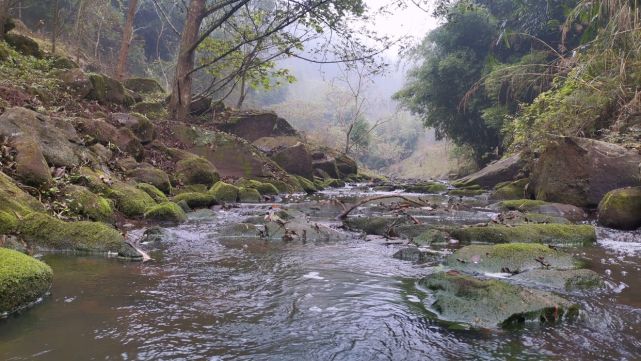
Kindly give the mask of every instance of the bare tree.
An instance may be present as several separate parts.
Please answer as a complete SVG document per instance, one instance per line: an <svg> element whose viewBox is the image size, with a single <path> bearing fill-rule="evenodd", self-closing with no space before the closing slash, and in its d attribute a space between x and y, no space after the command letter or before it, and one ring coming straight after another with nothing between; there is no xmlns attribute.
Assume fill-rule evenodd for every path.
<svg viewBox="0 0 641 361"><path fill-rule="evenodd" d="M115 75L118 80L122 80L125 74L130 45L133 37L133 31L134 21L137 10L138 0L129 0L128 10L127 15L126 21L123 29L123 33Z"/></svg>

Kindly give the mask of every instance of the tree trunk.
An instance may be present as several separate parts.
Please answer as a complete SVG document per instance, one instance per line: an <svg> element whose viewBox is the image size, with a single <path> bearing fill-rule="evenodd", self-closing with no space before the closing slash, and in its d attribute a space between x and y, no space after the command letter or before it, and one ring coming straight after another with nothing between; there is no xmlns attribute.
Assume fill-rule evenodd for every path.
<svg viewBox="0 0 641 361"><path fill-rule="evenodd" d="M56 46L59 24L59 2L58 0L54 0L53 2L52 25L52 36L51 40L52 44L52 54L55 55L56 53Z"/></svg>
<svg viewBox="0 0 641 361"><path fill-rule="evenodd" d="M205 4L206 0L190 0L186 21L182 32L174 79L172 86L172 92L169 105L169 109L174 119L180 120L184 120L188 117L190 105L192 98L192 76L191 72L194 68L196 47L194 46L198 40L201 24L205 15Z"/></svg>
<svg viewBox="0 0 641 361"><path fill-rule="evenodd" d="M133 28L134 22L137 6L138 0L129 0L129 5L126 22L124 26L123 33L117 66L116 69L116 79L121 80L123 79L125 74L129 50L130 45L133 37Z"/></svg>
<svg viewBox="0 0 641 361"><path fill-rule="evenodd" d="M239 98L237 104L237 109L241 109L246 97L246 75L244 72L241 78L240 91L240 93Z"/></svg>
<svg viewBox="0 0 641 361"><path fill-rule="evenodd" d="M350 141L352 130L353 132L354 123L351 123L346 134L346 141L344 154L348 155L351 147Z"/></svg>
<svg viewBox="0 0 641 361"><path fill-rule="evenodd" d="M9 0L0 0L0 40L4 39L5 31L5 25L6 23L9 18L9 9L10 7Z"/></svg>

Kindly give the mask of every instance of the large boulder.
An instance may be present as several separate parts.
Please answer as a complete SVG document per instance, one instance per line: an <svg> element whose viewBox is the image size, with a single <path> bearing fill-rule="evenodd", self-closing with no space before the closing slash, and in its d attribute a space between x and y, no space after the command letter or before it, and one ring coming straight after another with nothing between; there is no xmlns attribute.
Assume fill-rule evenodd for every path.
<svg viewBox="0 0 641 361"><path fill-rule="evenodd" d="M161 85L157 81L153 79L145 78L132 78L126 79L123 83L124 87L134 92L144 94L164 93L165 92Z"/></svg>
<svg viewBox="0 0 641 361"><path fill-rule="evenodd" d="M74 185L68 185L65 189L65 193L68 200L69 208L75 213L95 221L109 223L113 222L113 214L114 212L110 201L103 197L92 192L88 189L82 186Z"/></svg>
<svg viewBox="0 0 641 361"><path fill-rule="evenodd" d="M435 312L439 318L445 321L468 324L472 326L488 328L513 326L530 321L546 323L559 321L566 317L576 317L579 310L578 306L564 299L549 292L534 290L510 284L500 280L482 280L453 271L445 273L435 273L420 280L419 284L431 293L427 307Z"/></svg>
<svg viewBox="0 0 641 361"><path fill-rule="evenodd" d="M20 309L36 301L47 293L51 287L53 275L52 269L44 263L34 258L19 252L0 247L0 314L10 313Z"/></svg>
<svg viewBox="0 0 641 361"><path fill-rule="evenodd" d="M266 152L270 157L274 161L289 173L301 176L310 179L313 177L312 170L312 161L311 156L305 145L294 137L267 137L258 139L254 144L260 149ZM289 140L293 138L294 142Z"/></svg>
<svg viewBox="0 0 641 361"><path fill-rule="evenodd" d="M0 117L0 136L4 136L9 138L32 137L39 145L48 164L52 166L58 166L73 167L80 164L82 157L80 146L72 143L80 140L72 125L63 119L51 118L30 110L20 107L16 107L7 110Z"/></svg>
<svg viewBox="0 0 641 361"><path fill-rule="evenodd" d="M80 98L84 98L88 96L93 89L93 85L89 77L81 69L77 68L62 70L55 73L56 77L62 82L62 86L71 94Z"/></svg>
<svg viewBox="0 0 641 361"><path fill-rule="evenodd" d="M603 226L626 230L632 230L641 227L641 187L630 187L611 191L606 194L599 204L598 209L598 220Z"/></svg>
<svg viewBox="0 0 641 361"><path fill-rule="evenodd" d="M111 104L129 106L135 103L134 99L126 90L122 84L118 81L103 74L92 73L88 75L93 88L88 97L89 99L94 100L106 105Z"/></svg>
<svg viewBox="0 0 641 361"><path fill-rule="evenodd" d="M121 151L129 154L137 159L141 159L144 153L144 149L142 144L136 135L130 129L125 127L121 128L117 128L109 123L102 119L84 119L78 122L78 129L83 133L90 136L100 143L104 145L112 144L118 147Z"/></svg>
<svg viewBox="0 0 641 361"><path fill-rule="evenodd" d="M27 136L23 136L12 141L12 145L16 151L16 175L21 182L29 186L40 187L52 183L53 180L51 176L50 170L44 157L40 146L36 140Z"/></svg>
<svg viewBox="0 0 641 361"><path fill-rule="evenodd" d="M641 185L641 181L639 173L639 163L641 163L641 156L637 151L629 150L618 145L585 138L571 137L564 137L551 143L540 156L533 169L530 179L530 184L536 198L541 200L571 204L582 207L596 207L607 192L619 188Z"/></svg>
<svg viewBox="0 0 641 361"><path fill-rule="evenodd" d="M148 164L143 163L139 166L133 169L127 171L127 176L141 183L147 183L152 185L160 190L166 194L170 193L172 188L168 174L165 172Z"/></svg>
<svg viewBox="0 0 641 361"><path fill-rule="evenodd" d="M494 162L477 172L462 178L456 181L455 184L463 185L476 184L486 188L490 188L502 182L513 181L519 176L526 164L521 154L520 153Z"/></svg>
<svg viewBox="0 0 641 361"><path fill-rule="evenodd" d="M463 227L450 229L449 232L452 237L466 244L473 243L508 243L512 242L535 243L541 243L553 245L590 245L596 242L596 232L594 227L590 225L545 224L525 224L521 225L511 226L498 225Z"/></svg>
<svg viewBox="0 0 641 361"><path fill-rule="evenodd" d="M176 164L176 178L184 185L191 185L200 184L208 186L212 185L220 179L219 173L216 168L211 162L204 158L195 155L178 161Z"/></svg>
<svg viewBox="0 0 641 361"><path fill-rule="evenodd" d="M23 55L28 56L32 56L36 58L44 58L44 52L40 48L37 42L31 38L20 34L13 33L9 33L5 35L4 40L12 47L17 51Z"/></svg>
<svg viewBox="0 0 641 361"><path fill-rule="evenodd" d="M145 115L134 113L113 113L110 115L111 121L121 127L125 127L131 130L138 138L142 144L147 144L153 141L156 135L155 128L151 121Z"/></svg>
<svg viewBox="0 0 641 361"><path fill-rule="evenodd" d="M298 135L295 129L284 119L279 117L273 112L243 112L232 115L225 123L218 124L218 128L223 131L230 133L252 142L264 137L291 136Z"/></svg>

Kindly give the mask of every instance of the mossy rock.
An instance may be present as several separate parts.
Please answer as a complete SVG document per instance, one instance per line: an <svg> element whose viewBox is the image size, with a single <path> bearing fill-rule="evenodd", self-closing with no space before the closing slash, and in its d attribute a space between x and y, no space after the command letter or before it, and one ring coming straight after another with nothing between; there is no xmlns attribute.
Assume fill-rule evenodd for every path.
<svg viewBox="0 0 641 361"><path fill-rule="evenodd" d="M195 192L185 192L174 196L172 200L177 203L184 202L191 208L206 208L216 204L216 199L214 195L209 193Z"/></svg>
<svg viewBox="0 0 641 361"><path fill-rule="evenodd" d="M65 222L42 213L32 213L22 219L18 226L19 236L29 244L40 248L47 249L95 253L117 252L122 257L138 259L141 255L125 242L123 236L115 229L103 223L86 221L70 222Z"/></svg>
<svg viewBox="0 0 641 361"><path fill-rule="evenodd" d="M240 187L239 190L238 197L240 202L243 203L259 203L262 199L260 192L258 190L251 188Z"/></svg>
<svg viewBox="0 0 641 361"><path fill-rule="evenodd" d="M568 318L577 318L580 307L565 299L548 292L526 288L495 279L489 280L482 280L452 271L450 272L433 274L420 280L419 285L427 289L432 295L429 299L431 303L427 306L436 313L439 319L449 322L462 323L477 327L486 328L505 327L509 328L529 322L555 323Z"/></svg>
<svg viewBox="0 0 641 361"><path fill-rule="evenodd" d="M512 242L535 243L540 243L556 245L590 245L596 242L596 235L595 228L590 225L543 224L528 224L526 225L508 226L496 225L455 228L448 229L448 231L452 237L464 243L508 243Z"/></svg>
<svg viewBox="0 0 641 361"><path fill-rule="evenodd" d="M176 176L184 185L199 184L203 184L209 186L219 181L220 177L216 169L211 162L201 157L195 156L181 160L176 163Z"/></svg>
<svg viewBox="0 0 641 361"><path fill-rule="evenodd" d="M412 238L413 242L419 245L447 244L450 239L449 235L445 232L435 229L430 229L423 232Z"/></svg>
<svg viewBox="0 0 641 361"><path fill-rule="evenodd" d="M154 79L146 78L131 78L124 80L123 85L128 89L137 93L147 94L166 93L162 87L159 82Z"/></svg>
<svg viewBox="0 0 641 361"><path fill-rule="evenodd" d="M7 313L11 313L36 301L47 293L51 287L53 276L52 269L44 263L32 257L26 255L22 253L4 248L0 248L0 315Z"/></svg>
<svg viewBox="0 0 641 361"><path fill-rule="evenodd" d="M131 185L119 182L113 184L111 188L107 191L107 196L115 201L117 210L129 217L142 217L147 209L156 205L157 204L152 197L143 190Z"/></svg>
<svg viewBox="0 0 641 361"><path fill-rule="evenodd" d="M296 178L298 182L304 191L308 194L312 194L318 192L318 190L314 184L313 182L306 178L301 176L296 176Z"/></svg>
<svg viewBox="0 0 641 361"><path fill-rule="evenodd" d="M588 290L602 288L606 285L599 274L589 269L562 270L546 269L536 269L526 272L517 274L510 278L522 283L536 285L534 286L544 287L567 291Z"/></svg>
<svg viewBox="0 0 641 361"><path fill-rule="evenodd" d="M406 192L411 193L419 193L426 194L439 193L443 192L447 190L447 186L445 184L429 182L430 183L424 183L404 186L403 188Z"/></svg>
<svg viewBox="0 0 641 361"><path fill-rule="evenodd" d="M40 59L44 57L44 53L40 48L37 42L31 38L26 36L14 33L9 33L5 35L4 40L12 47L21 54L27 56L32 56L36 58Z"/></svg>
<svg viewBox="0 0 641 361"><path fill-rule="evenodd" d="M139 189L142 190L146 193L157 203L161 203L168 202L169 200L165 194L159 189L153 185L152 184L144 183L139 183L135 186Z"/></svg>
<svg viewBox="0 0 641 361"><path fill-rule="evenodd" d="M434 254L427 252L423 251L416 247L408 247L400 250L393 254L393 258L405 261L408 261L416 263L424 263L435 259Z"/></svg>
<svg viewBox="0 0 641 361"><path fill-rule="evenodd" d="M325 180L323 183L323 187L326 188L341 188L346 186L346 185L345 181L338 179L330 179L332 178Z"/></svg>
<svg viewBox="0 0 641 361"><path fill-rule="evenodd" d="M239 194L240 189L233 185L220 181L213 185L209 191L209 193L213 195L217 202L221 203L224 202L237 202Z"/></svg>
<svg viewBox="0 0 641 361"><path fill-rule="evenodd" d="M641 187L630 187L613 190L607 193L600 202L598 208L598 217L599 223L607 227L628 230L633 230L641 227Z"/></svg>
<svg viewBox="0 0 641 361"><path fill-rule="evenodd" d="M0 235L4 235L12 233L17 229L18 220L16 216L4 211L0 211Z"/></svg>
<svg viewBox="0 0 641 361"><path fill-rule="evenodd" d="M517 200L525 198L525 189L529 182L529 179L525 178L512 182L507 182L501 183L496 185L490 197L496 200Z"/></svg>
<svg viewBox="0 0 641 361"><path fill-rule="evenodd" d="M487 192L481 189L452 189L454 190L450 190L447 194L451 196L468 197L472 197L481 195Z"/></svg>
<svg viewBox="0 0 641 361"><path fill-rule="evenodd" d="M138 182L145 183L152 185L163 193L167 194L171 193L172 189L168 174L161 170L150 166L140 167L126 172L128 176L132 178Z"/></svg>
<svg viewBox="0 0 641 361"><path fill-rule="evenodd" d="M113 222L113 214L114 212L110 201L99 195L95 194L85 187L74 185L70 185L65 189L68 199L70 199L69 206L74 213L81 215L95 221L110 223Z"/></svg>
<svg viewBox="0 0 641 361"><path fill-rule="evenodd" d="M103 74L90 73L88 75L93 87L93 88L88 97L93 100L96 100L103 104L115 104L128 106L133 105L135 101L120 82Z"/></svg>
<svg viewBox="0 0 641 361"><path fill-rule="evenodd" d="M18 187L15 184L12 179L0 171L0 211L3 211L11 215L16 215L23 216L35 211L44 211L44 206L35 198L28 194Z"/></svg>
<svg viewBox="0 0 641 361"><path fill-rule="evenodd" d="M154 125L146 115L136 112L132 112L128 113L112 113L109 118L120 127L125 127L131 130L140 141L143 144L149 144L156 138L156 130Z"/></svg>
<svg viewBox="0 0 641 361"><path fill-rule="evenodd" d="M287 183L284 182L280 180L274 179L265 179L264 183L266 183L270 184L276 188L278 192L277 194L284 193L289 193L290 189L290 188Z"/></svg>
<svg viewBox="0 0 641 361"><path fill-rule="evenodd" d="M144 214L145 219L163 222L181 223L187 220L187 217L185 213L182 208L175 203L171 202L166 202L150 207Z"/></svg>
<svg viewBox="0 0 641 361"><path fill-rule="evenodd" d="M148 118L152 120L157 120L165 118L169 115L164 104L156 102L141 102L136 104L132 107L132 111L145 115Z"/></svg>
<svg viewBox="0 0 641 361"><path fill-rule="evenodd" d="M187 185L175 190L175 195L181 194L184 193L207 193L209 188L209 186L208 185L200 184L193 184L191 185Z"/></svg>
<svg viewBox="0 0 641 361"><path fill-rule="evenodd" d="M238 186L248 188L252 188L258 190L261 195L279 195L279 190L274 185L270 183L266 183L255 180L241 180L235 183Z"/></svg>
<svg viewBox="0 0 641 361"><path fill-rule="evenodd" d="M458 250L447 258L447 264L454 269L467 272L486 273L519 273L535 269L545 268L562 269L572 269L580 267L580 263L569 254L553 249L546 245L531 243L508 243L495 245L469 245Z"/></svg>
<svg viewBox="0 0 641 361"><path fill-rule="evenodd" d="M70 58L62 56L57 56L53 61L52 66L53 68L58 69L74 69L79 68L78 64Z"/></svg>
<svg viewBox="0 0 641 361"><path fill-rule="evenodd" d="M574 205L555 203L551 203L538 200L522 199L516 200L505 200L491 206L491 208L501 211L509 211L514 210L524 212L543 214L558 217L562 217L574 222L578 222L587 219L587 213L582 209Z"/></svg>
<svg viewBox="0 0 641 361"><path fill-rule="evenodd" d="M536 213L523 213L516 211L510 211L503 214L503 219L502 224L509 225L517 225L534 223L545 224L571 224L571 222L566 218Z"/></svg>

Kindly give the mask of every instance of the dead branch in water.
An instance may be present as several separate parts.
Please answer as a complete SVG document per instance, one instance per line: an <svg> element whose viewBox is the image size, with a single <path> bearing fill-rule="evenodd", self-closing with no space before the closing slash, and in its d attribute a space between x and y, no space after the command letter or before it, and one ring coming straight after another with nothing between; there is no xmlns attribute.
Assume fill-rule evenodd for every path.
<svg viewBox="0 0 641 361"><path fill-rule="evenodd" d="M384 196L378 196L367 198L355 204L348 208L336 217L337 220L345 220L352 211L357 208L367 203L378 200L392 198L399 198L416 205L422 207L427 205L421 202L416 201L401 195L386 195Z"/></svg>

